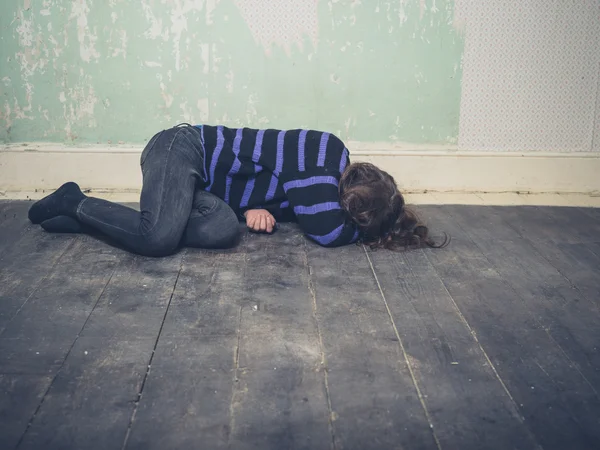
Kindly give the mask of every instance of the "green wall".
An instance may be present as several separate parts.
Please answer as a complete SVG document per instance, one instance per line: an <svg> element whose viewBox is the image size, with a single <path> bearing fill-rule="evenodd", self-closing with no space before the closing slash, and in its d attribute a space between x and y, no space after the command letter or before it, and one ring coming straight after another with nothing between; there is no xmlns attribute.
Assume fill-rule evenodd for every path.
<svg viewBox="0 0 600 450"><path fill-rule="evenodd" d="M304 0L314 8L314 17L290 13L287 20L268 10L255 12L273 18L275 35L306 29L318 29L318 36L306 33L291 46L277 45L291 40L276 37L272 46L258 41L251 30L246 0L18 0L0 5L0 142L41 141L76 143L142 143L158 130L180 122L204 123L278 128L307 127L329 130L348 140L370 142L453 143L457 142L463 38L453 27L453 0Z"/></svg>

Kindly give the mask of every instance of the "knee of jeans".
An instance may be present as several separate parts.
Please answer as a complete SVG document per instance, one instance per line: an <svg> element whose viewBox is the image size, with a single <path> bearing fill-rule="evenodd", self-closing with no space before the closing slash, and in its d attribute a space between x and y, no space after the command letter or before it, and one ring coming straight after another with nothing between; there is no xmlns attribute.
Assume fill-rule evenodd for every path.
<svg viewBox="0 0 600 450"><path fill-rule="evenodd" d="M206 237L208 238L207 247L220 248L229 248L236 245L241 235L240 231L239 222L233 213L233 217L227 218L229 219L220 221L220 226L211 228L210 230L206 230Z"/></svg>
<svg viewBox="0 0 600 450"><path fill-rule="evenodd" d="M219 231L218 236L220 239L221 245L225 247L233 245L237 242L241 234L239 220L235 212L231 208L227 207L221 211L221 221L222 225Z"/></svg>
<svg viewBox="0 0 600 450"><path fill-rule="evenodd" d="M203 248L230 248L236 245L239 241L241 235L238 218L232 210L218 210L218 213L213 215L210 221L191 221L190 226L186 233L186 243L191 246L195 246Z"/></svg>
<svg viewBox="0 0 600 450"><path fill-rule="evenodd" d="M236 221L230 221L225 224L216 235L214 239L214 246L221 248L227 248L235 246L238 242L241 235L240 230L239 222L236 217Z"/></svg>
<svg viewBox="0 0 600 450"><path fill-rule="evenodd" d="M160 257L172 255L176 252L179 246L179 238L168 236L162 236L158 234L149 233L143 235L143 240L141 253L147 256Z"/></svg>

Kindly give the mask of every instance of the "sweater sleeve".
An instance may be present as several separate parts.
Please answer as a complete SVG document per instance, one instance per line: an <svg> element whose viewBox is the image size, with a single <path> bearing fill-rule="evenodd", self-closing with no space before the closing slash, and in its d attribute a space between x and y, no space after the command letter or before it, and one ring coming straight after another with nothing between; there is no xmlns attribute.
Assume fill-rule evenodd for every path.
<svg viewBox="0 0 600 450"><path fill-rule="evenodd" d="M356 242L359 235L357 227L349 220L339 204L339 194L338 187L339 173L333 173L324 168L320 168L304 172L292 179L284 180L283 187L290 205L294 212L301 228L308 237L320 245L327 247L336 247Z"/></svg>

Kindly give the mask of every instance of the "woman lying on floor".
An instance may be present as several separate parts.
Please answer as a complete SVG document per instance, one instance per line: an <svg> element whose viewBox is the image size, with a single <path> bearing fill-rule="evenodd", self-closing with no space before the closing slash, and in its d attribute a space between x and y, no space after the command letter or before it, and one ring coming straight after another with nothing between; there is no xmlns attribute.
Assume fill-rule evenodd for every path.
<svg viewBox="0 0 600 450"><path fill-rule="evenodd" d="M221 126L193 126L185 124L155 134L141 154L143 185L140 201L140 212L122 205L84 195L76 183L67 183L52 194L34 204L29 211L29 220L52 232L80 232L87 226L106 235L132 252L150 256L164 256L174 253L180 245L204 248L227 248L237 244L239 236L239 220L244 219L249 229L258 232L273 233L277 222L296 221L307 236L322 246L335 247L360 241L376 247L395 248L418 246L438 247L428 236L428 231L405 206L403 198L392 176L370 164L362 163L350 164L348 151L341 140L329 133L303 130L281 131L277 130L233 129Z"/></svg>

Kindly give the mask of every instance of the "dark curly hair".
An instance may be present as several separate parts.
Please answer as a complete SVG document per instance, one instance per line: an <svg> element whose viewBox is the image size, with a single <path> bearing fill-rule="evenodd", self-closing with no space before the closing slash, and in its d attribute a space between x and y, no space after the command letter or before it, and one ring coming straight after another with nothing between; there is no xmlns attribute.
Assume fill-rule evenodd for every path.
<svg viewBox="0 0 600 450"><path fill-rule="evenodd" d="M425 247L442 248L449 244L450 239L447 233L442 243L436 243L429 235L428 227L421 223L415 212L406 208L404 199L398 188L394 179L386 172L369 163L353 163L346 168L340 180L340 204L352 221L358 225L361 236L361 242L373 248L383 248L394 250Z"/></svg>

